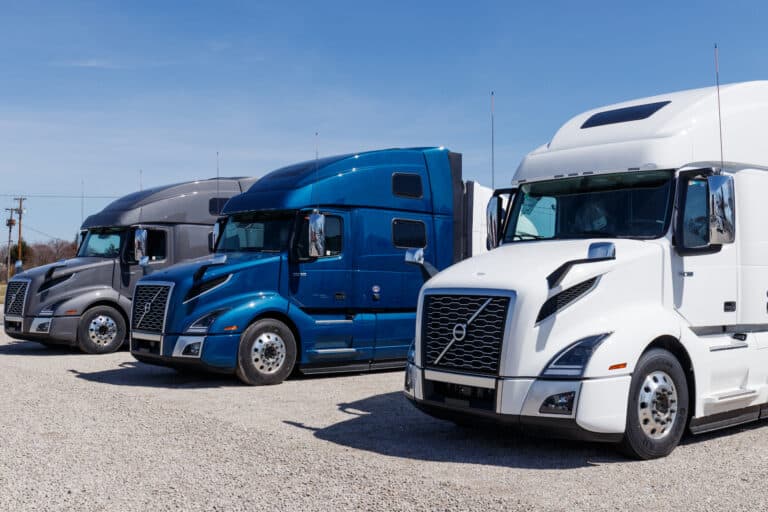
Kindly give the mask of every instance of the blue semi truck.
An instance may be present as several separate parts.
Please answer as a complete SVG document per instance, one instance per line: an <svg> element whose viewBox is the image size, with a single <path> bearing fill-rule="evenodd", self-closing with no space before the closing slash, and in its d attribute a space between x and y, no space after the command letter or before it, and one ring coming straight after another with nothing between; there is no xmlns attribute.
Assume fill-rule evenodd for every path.
<svg viewBox="0 0 768 512"><path fill-rule="evenodd" d="M133 296L131 352L138 361L179 368L201 368L235 375L249 385L280 383L297 367L303 373L374 370L403 366L413 335L418 292L425 279L424 268L404 263L406 249L422 249L425 262L438 270L485 250L485 205L492 191L475 183L462 181L462 155L438 147L382 150L324 158L279 169L264 176L246 192L229 199L215 228L215 252L210 258L177 265L140 279Z"/></svg>

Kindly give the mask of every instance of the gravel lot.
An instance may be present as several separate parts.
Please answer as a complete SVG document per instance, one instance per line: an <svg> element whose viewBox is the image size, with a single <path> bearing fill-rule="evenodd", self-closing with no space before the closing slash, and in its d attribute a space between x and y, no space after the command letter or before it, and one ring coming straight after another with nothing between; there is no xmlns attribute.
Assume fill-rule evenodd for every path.
<svg viewBox="0 0 768 512"><path fill-rule="evenodd" d="M462 429L418 413L401 395L402 374L397 372L291 380L277 387L244 388L233 379L204 375L185 375L135 362L126 351L106 356L83 355L69 350L51 350L31 342L14 342L0 335L0 510L612 510L766 510L768 503L763 487L768 479L768 425L731 429L719 434L689 439L667 459L648 462L625 461L603 445L522 438L516 435Z"/></svg>

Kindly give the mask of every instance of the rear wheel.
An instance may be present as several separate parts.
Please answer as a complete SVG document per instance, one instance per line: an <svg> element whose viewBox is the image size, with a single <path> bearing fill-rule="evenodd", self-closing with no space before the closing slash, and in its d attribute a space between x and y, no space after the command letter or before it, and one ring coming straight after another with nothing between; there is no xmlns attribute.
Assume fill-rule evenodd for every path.
<svg viewBox="0 0 768 512"><path fill-rule="evenodd" d="M633 458L648 459L663 457L671 453L678 444L684 432L688 415L688 390L685 374L680 364L673 354L663 349L653 349L643 354L636 368L631 381L625 433L621 448Z"/></svg>
<svg viewBox="0 0 768 512"><path fill-rule="evenodd" d="M290 328L280 321L273 319L264 319L256 322L247 328L241 337L238 354L238 363L236 374L241 381L250 385L268 385L281 383L292 371L296 361L297 349L295 338Z"/></svg>
<svg viewBox="0 0 768 512"><path fill-rule="evenodd" d="M120 348L124 341L127 334L126 323L121 314L113 308L108 306L97 306L86 311L79 322L78 331L78 345L83 352L94 354L100 354L113 352Z"/></svg>

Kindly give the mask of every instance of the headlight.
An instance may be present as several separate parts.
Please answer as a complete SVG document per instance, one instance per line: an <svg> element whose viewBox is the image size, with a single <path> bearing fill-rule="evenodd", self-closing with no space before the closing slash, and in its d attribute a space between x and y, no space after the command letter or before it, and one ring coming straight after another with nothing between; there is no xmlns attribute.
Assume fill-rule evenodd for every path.
<svg viewBox="0 0 768 512"><path fill-rule="evenodd" d="M220 309L207 314L199 318L190 325L186 332L196 334L206 334L213 323L218 317L226 311L225 309Z"/></svg>
<svg viewBox="0 0 768 512"><path fill-rule="evenodd" d="M410 363L414 363L415 361L415 338L411 343L408 350L407 355L407 362Z"/></svg>
<svg viewBox="0 0 768 512"><path fill-rule="evenodd" d="M58 307L59 303L55 303L47 306L43 308L43 309L39 311L38 316L45 317L49 317L54 315L54 310Z"/></svg>
<svg viewBox="0 0 768 512"><path fill-rule="evenodd" d="M542 374L545 377L582 377L586 366L595 350L611 333L603 333L582 339L567 347L556 355L548 364Z"/></svg>

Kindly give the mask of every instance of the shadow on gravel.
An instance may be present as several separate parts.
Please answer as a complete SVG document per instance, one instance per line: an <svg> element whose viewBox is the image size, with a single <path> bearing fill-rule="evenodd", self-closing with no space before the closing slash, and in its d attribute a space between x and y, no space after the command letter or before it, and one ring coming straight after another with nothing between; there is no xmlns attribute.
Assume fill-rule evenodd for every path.
<svg viewBox="0 0 768 512"><path fill-rule="evenodd" d="M83 354L75 348L64 345L53 345L49 346L33 341L18 341L7 344L0 345L0 356L6 355L13 356L59 356L65 354Z"/></svg>
<svg viewBox="0 0 768 512"><path fill-rule="evenodd" d="M173 369L149 365L138 362L124 362L114 369L92 372L82 372L71 368L69 372L84 380L120 386L132 386L166 388L183 388L187 389L204 388L216 388L236 386L240 385L234 376L224 376L210 373L193 371L178 371Z"/></svg>
<svg viewBox="0 0 768 512"><path fill-rule="evenodd" d="M515 430L486 428L471 429L456 426L452 423L435 419L420 412L410 405L400 392L393 392L364 399L356 402L338 404L339 410L349 415L349 419L324 428L316 428L299 422L283 421L287 424L312 431L317 438L352 448L373 452L389 456L419 460L464 463L533 469L571 469L627 461L610 445L529 437Z"/></svg>

